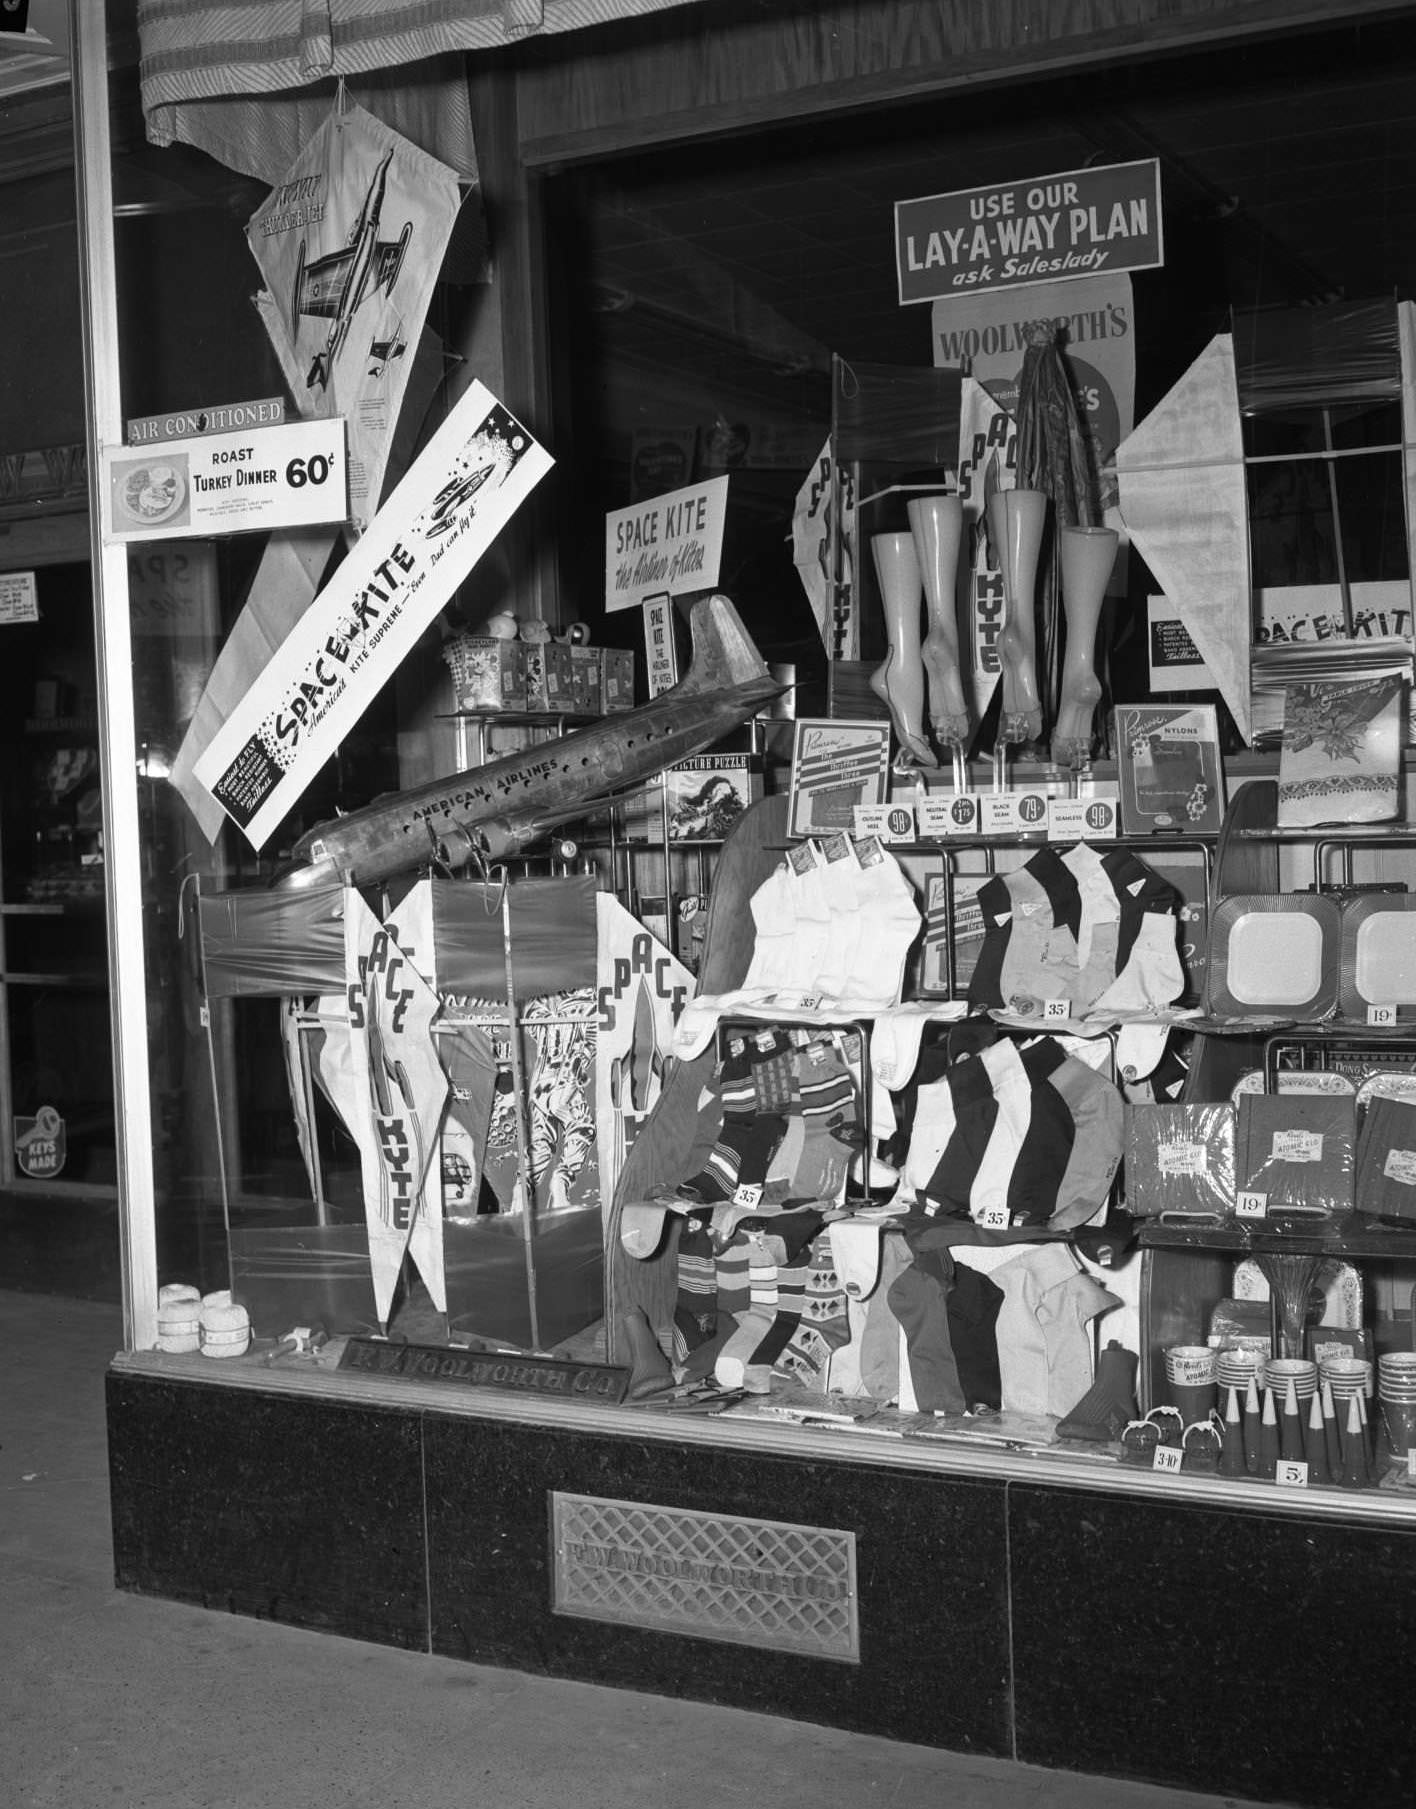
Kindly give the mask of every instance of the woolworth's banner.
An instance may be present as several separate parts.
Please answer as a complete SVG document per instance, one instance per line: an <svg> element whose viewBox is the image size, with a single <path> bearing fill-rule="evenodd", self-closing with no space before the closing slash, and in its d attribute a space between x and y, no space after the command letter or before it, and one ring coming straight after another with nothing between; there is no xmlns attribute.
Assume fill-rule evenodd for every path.
<svg viewBox="0 0 1416 1809"><path fill-rule="evenodd" d="M414 642L553 463L548 453L479 381L473 383L332 578L288 635L278 655L231 714L195 766L195 776L259 850L410 650Z"/></svg>

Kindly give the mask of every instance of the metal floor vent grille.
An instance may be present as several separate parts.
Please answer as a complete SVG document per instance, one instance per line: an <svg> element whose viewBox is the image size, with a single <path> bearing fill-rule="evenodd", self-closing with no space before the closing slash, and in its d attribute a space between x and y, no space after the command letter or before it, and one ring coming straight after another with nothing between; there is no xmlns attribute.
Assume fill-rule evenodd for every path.
<svg viewBox="0 0 1416 1809"><path fill-rule="evenodd" d="M860 1662L854 1533L753 1518L717 1515L557 1492L552 1492L553 1612L848 1662Z"/></svg>

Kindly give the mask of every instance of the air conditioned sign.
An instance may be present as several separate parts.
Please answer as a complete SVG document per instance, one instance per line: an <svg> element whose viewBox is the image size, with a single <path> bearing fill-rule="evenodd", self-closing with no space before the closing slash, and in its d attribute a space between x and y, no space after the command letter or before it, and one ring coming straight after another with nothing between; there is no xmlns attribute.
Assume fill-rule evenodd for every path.
<svg viewBox="0 0 1416 1809"><path fill-rule="evenodd" d="M1164 263L1158 160L1151 159L897 202L895 208L897 273L901 305L974 291L1017 287L1095 274L1155 267Z"/></svg>

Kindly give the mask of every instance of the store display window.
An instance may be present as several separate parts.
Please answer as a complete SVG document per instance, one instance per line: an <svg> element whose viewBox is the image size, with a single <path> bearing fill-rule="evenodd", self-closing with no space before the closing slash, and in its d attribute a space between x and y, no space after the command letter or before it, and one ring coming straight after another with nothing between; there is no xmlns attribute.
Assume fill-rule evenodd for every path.
<svg viewBox="0 0 1416 1809"><path fill-rule="evenodd" d="M750 1427L896 1440L922 1464L1042 1465L1095 1485L1253 1500L1286 1484L1330 1510L1410 1511L1413 1213L1409 782L1415 288L1396 208L1408 173L1391 122L1416 86L1416 33L1396 22L1234 50L966 93L519 170L530 321L513 320L497 183L396 126L377 94L328 85L263 154L144 144L136 91L81 70L101 664L132 1346L187 1378L270 1370L321 1386L431 1387ZM428 102L467 108L467 87L426 70Z"/></svg>

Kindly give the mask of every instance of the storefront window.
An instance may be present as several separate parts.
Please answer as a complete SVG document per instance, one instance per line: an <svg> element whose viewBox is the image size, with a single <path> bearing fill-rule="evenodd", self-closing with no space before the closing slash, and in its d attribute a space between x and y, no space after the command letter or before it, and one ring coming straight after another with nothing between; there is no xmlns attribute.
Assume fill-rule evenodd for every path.
<svg viewBox="0 0 1416 1809"><path fill-rule="evenodd" d="M962 1244L1030 1251L1026 1280L963 1261L977 1321L1065 1283L1072 1353L1011 1404L995 1357L942 1389L899 1368L851 1374L873 1409L983 1421L1016 1409L1104 1444L1184 1380L1166 1347L1209 1350L1211 1339L1307 1363L1310 1286L1240 1224L1232 1118L1283 1096L1272 1071L1341 1073L1331 1023L1402 1029L1416 990L1380 975L1337 999L1337 896L1292 908L1312 979L1235 980L1221 953L1264 929L1221 908L1262 894L1261 919L1300 892L1283 832L1330 819L1264 817L1293 668L1249 650L1375 641L1410 676L1410 236L1348 208L1350 192L1398 194L1405 170L1383 129L1416 79L1416 38L1405 24L1045 81L785 126L520 176L536 222L534 322L496 317L504 294L458 247L452 177L436 257L422 248L441 174L400 143L361 173L333 238L324 165L261 182L192 149L144 147L127 78L112 89L112 197L101 134L86 150L85 190L114 252L90 267L111 767L124 959L119 1001L125 1096L143 1112L129 1152L131 1212L151 1214L134 1291L136 1342L161 1344L162 1285L247 1313L251 1360L299 1325L373 1345L557 1347L677 1389L713 1378L735 1409L780 1387L823 1394L857 1300L901 1278L899 1324L938 1326L948 1219ZM607 611L606 518L727 480L715 580L664 593L686 663L692 617L704 665L657 715L643 674L654 631L639 605ZM1395 1342L1405 1273L1350 1234L1358 1088L1407 1062L1353 1054L1345 1129L1277 1125L1336 1147L1340 1210L1320 1199L1318 1316L1368 1361ZM724 707L712 745L770 794L733 861L711 772L679 767L684 848L667 849L668 794L642 785L696 710ZM1147 1109L1220 1110L1230 1138L1218 1213L1176 1235L1134 1176L1211 1168L1199 1130L1162 1162ZM772 695L788 686L799 722L861 725L894 773L859 803L904 808L905 828L849 814ZM798 1293L697 1376L694 1289L750 1296L754 1260ZM966 491L966 610L929 594L917 504ZM1005 812L1029 785L1037 810L1073 806L1068 875L1054 847L1006 965L999 937L1039 853L1034 819ZM1180 700L1210 711L1205 751L1165 755L1115 713ZM443 526L484 487L516 499L460 577ZM956 1132L984 1173L1002 1119L1011 1160L960 1204L945 1162ZM380 613L424 581L433 605L379 668ZM942 195L975 225L897 238L896 207ZM330 167L386 128L330 93ZM955 856L936 810L958 790L996 836ZM361 635L380 680L317 738ZM1135 800L1177 793L1102 857L1087 835L1119 824L1128 766ZM1191 451L1165 486L1144 426L1169 406ZM1398 833L1377 857L1343 854L1343 892L1390 883ZM1069 534L1104 548L1084 612L1074 611ZM414 414L381 421L390 482L369 481L369 421L391 392ZM1059 1197L1084 1121L1105 1131L1085 1186ZM274 456L275 434L336 419L350 437ZM965 1125L948 1076L967 1059L991 1112ZM271 527L240 499L262 485L292 498L292 525ZM835 539L800 537L823 470ZM496 385L534 363L535 421ZM1218 374L1196 419L1176 400L1209 359ZM830 1334L798 1337L810 1291L832 1301ZM907 277L956 269L956 286L900 300ZM1128 479L1146 483L1156 534L1129 516ZM1258 779L1219 845L1225 756L1230 797ZM912 1147L911 1118L927 1085L940 1120ZM351 359L360 381L342 414L325 404ZM1195 633L1183 683L1156 653ZM476 443L442 452L471 408L484 407ZM1271 1019L1299 1022L1281 1057L1263 1047ZM895 1216L934 1254L910 1271ZM1394 819L1406 730L1386 750ZM1078 203L1121 170L1126 201ZM304 508L338 468L340 508ZM938 635L925 694L921 605ZM319 646L299 640L349 590ZM1049 256L1063 224L1090 252ZM1028 943L1049 900L1056 939ZM1223 467L1226 496L1189 500ZM1036 617L1021 571L1043 573ZM1343 659L1301 680L1342 682Z"/></svg>

